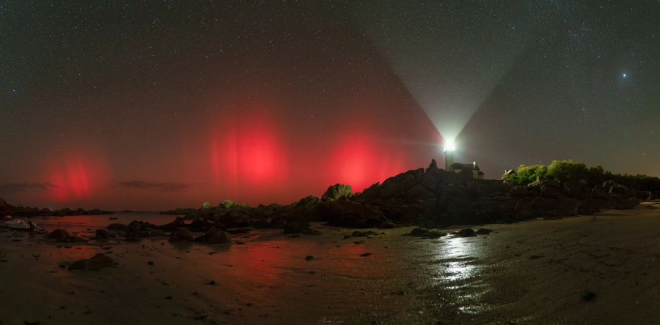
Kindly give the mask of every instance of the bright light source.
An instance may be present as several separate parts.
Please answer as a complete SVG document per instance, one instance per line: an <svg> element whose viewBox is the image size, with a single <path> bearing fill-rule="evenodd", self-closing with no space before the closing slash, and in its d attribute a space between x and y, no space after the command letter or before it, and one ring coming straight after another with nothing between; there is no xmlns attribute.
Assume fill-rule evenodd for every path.
<svg viewBox="0 0 660 325"><path fill-rule="evenodd" d="M444 151L454 151L456 150L455 145L453 141L446 141L444 149Z"/></svg>

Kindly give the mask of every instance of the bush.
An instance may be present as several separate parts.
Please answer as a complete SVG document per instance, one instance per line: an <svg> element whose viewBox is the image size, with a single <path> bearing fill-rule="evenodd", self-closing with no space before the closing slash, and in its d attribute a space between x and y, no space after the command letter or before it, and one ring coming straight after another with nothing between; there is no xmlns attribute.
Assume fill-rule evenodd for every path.
<svg viewBox="0 0 660 325"><path fill-rule="evenodd" d="M576 162L572 160L565 160L559 161L555 160L547 167L541 165L527 166L523 164L519 166L515 173L508 173L502 176L502 180L515 185L527 185L545 179L551 179L560 182L564 182L572 180L585 180L591 188L597 185L602 185L604 181L612 180L629 188L644 191L660 191L660 178L653 177L642 175L614 174L606 170L601 166L592 167L588 168L585 164Z"/></svg>
<svg viewBox="0 0 660 325"><path fill-rule="evenodd" d="M547 172L547 168L541 165L527 166L523 164L518 167L515 173L505 174L502 179L506 181L515 185L525 185L544 179Z"/></svg>
<svg viewBox="0 0 660 325"><path fill-rule="evenodd" d="M564 160L560 161L554 160L551 164L547 169L546 177L549 179L553 179L559 182L565 182L569 180L586 180L588 177L589 171L585 164L581 163L577 163L572 160Z"/></svg>

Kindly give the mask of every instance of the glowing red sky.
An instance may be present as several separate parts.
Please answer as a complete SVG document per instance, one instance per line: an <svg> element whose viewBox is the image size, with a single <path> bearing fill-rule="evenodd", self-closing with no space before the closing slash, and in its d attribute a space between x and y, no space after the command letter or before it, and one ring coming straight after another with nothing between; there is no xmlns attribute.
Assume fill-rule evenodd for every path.
<svg viewBox="0 0 660 325"><path fill-rule="evenodd" d="M218 203L228 199L253 205L275 203L288 204L308 195L320 196L328 186L337 183L349 184L358 191L405 170L426 166L432 157L439 158L439 135L422 111L413 106L390 113L401 103L383 98L355 98L335 103L331 111L302 119L291 115L287 102L270 95L259 96L242 94L234 98L225 98L205 109L194 127L176 131L176 137L158 139L155 148L146 148L150 139L137 136L127 139L128 153L113 154L113 145L99 141L69 141L65 150L45 151L45 157L25 167L35 171L35 176L22 183L25 187L4 195L10 202L54 208L69 207L146 210L166 209L181 206L198 206L204 201ZM419 128L409 129L396 120L418 124ZM383 108L391 112L385 116L378 114Z"/></svg>
<svg viewBox="0 0 660 325"><path fill-rule="evenodd" d="M503 6L499 3L391 2L332 1L240 2L186 2L185 6L161 1L127 7L116 1L94 2L84 6L69 0L52 7L47 1L9 1L1 7L0 68L0 196L11 203L50 208L73 207L115 209L158 210L230 199L251 204L290 203L308 195L320 196L329 185L346 182L357 191L402 171L427 166L431 158L442 159L440 135L434 124L462 131L457 140L459 162L477 161L488 178L498 178L504 170L527 164L549 163L554 159L572 159L620 173L659 175L660 111L658 105L660 43L648 27L658 3L635 4L630 10L588 1L556 6L540 2Z"/></svg>

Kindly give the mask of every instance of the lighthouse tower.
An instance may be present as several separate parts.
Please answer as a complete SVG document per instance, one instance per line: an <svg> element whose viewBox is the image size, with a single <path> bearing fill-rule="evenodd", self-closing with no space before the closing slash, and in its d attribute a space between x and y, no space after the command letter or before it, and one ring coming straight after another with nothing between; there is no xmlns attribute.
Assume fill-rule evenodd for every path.
<svg viewBox="0 0 660 325"><path fill-rule="evenodd" d="M452 147L447 146L444 150L445 162L445 170L448 171L453 171L452 165L454 164L455 160L455 151L453 147Z"/></svg>

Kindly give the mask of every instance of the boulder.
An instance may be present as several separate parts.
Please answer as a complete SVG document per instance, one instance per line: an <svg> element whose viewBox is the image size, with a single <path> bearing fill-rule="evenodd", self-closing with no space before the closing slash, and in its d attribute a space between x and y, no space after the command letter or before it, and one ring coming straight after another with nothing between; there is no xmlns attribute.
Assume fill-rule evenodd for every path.
<svg viewBox="0 0 660 325"><path fill-rule="evenodd" d="M188 226L190 230L190 231L197 232L205 232L215 225L204 219L196 219Z"/></svg>
<svg viewBox="0 0 660 325"><path fill-rule="evenodd" d="M174 232L170 235L169 242L191 242L194 240L194 236L188 229L182 228Z"/></svg>
<svg viewBox="0 0 660 325"><path fill-rule="evenodd" d="M554 180L550 179L544 179L546 180L542 180L539 184L541 188L541 190L543 190L547 188L559 188L560 186L558 182Z"/></svg>
<svg viewBox="0 0 660 325"><path fill-rule="evenodd" d="M568 198L564 197L559 200L559 204L557 208L558 212L562 215L568 215L570 216L577 215L577 212L578 200L573 198Z"/></svg>
<svg viewBox="0 0 660 325"><path fill-rule="evenodd" d="M430 191L425 187L422 185L415 185L410 189L406 192L405 196L408 200L413 201L417 201L434 200L436 196L435 195L435 194Z"/></svg>
<svg viewBox="0 0 660 325"><path fill-rule="evenodd" d="M606 199L609 197L608 194L608 190L607 192L604 188L597 186L592 190L592 198L597 199Z"/></svg>
<svg viewBox="0 0 660 325"><path fill-rule="evenodd" d="M639 192L637 190L631 189L626 189L625 195L632 198L639 198Z"/></svg>
<svg viewBox="0 0 660 325"><path fill-rule="evenodd" d="M443 225L454 224L465 224L479 222L479 220L474 219L474 210L472 205L473 201L468 195L467 191L464 186L453 184L449 184L436 200L436 211L439 216L436 222Z"/></svg>
<svg viewBox="0 0 660 325"><path fill-rule="evenodd" d="M166 236L167 233L164 230L157 229L149 231L149 236Z"/></svg>
<svg viewBox="0 0 660 325"><path fill-rule="evenodd" d="M596 199L597 204L598 204L600 209L615 209L619 205L619 201L617 198L608 196L607 194L606 198L602 199Z"/></svg>
<svg viewBox="0 0 660 325"><path fill-rule="evenodd" d="M382 187L379 191L379 197L386 199L402 195L407 191L417 184L414 175L406 173L389 179L384 182Z"/></svg>
<svg viewBox="0 0 660 325"><path fill-rule="evenodd" d="M267 219L257 219L259 220L254 220L250 222L250 226L256 229L270 229L271 227L270 221Z"/></svg>
<svg viewBox="0 0 660 325"><path fill-rule="evenodd" d="M427 238L432 239L436 239L448 235L445 233L433 231L429 231L426 235Z"/></svg>
<svg viewBox="0 0 660 325"><path fill-rule="evenodd" d="M329 187L323 195L321 201L333 201L337 200L342 197L348 197L352 196L352 187L348 185L340 184L336 184Z"/></svg>
<svg viewBox="0 0 660 325"><path fill-rule="evenodd" d="M500 183L497 190L502 193L508 193L515 187L508 183Z"/></svg>
<svg viewBox="0 0 660 325"><path fill-rule="evenodd" d="M580 215L591 215L600 212L600 204L597 199L587 199L579 202L577 206L577 213Z"/></svg>
<svg viewBox="0 0 660 325"><path fill-rule="evenodd" d="M409 223L413 223L417 222L420 218L426 215L431 215L434 213L427 213L427 210L423 206L416 204L410 204L408 205L389 205L381 207L380 210L389 218L405 224Z"/></svg>
<svg viewBox="0 0 660 325"><path fill-rule="evenodd" d="M465 173L462 171L459 173L449 171L443 172L439 174L440 176L439 183L446 185L452 184L455 185L464 185L467 180L473 179L472 174L469 168ZM468 172L470 172L468 177Z"/></svg>
<svg viewBox="0 0 660 325"><path fill-rule="evenodd" d="M640 204L642 202L636 197L630 197L628 200L628 202L629 206L634 207Z"/></svg>
<svg viewBox="0 0 660 325"><path fill-rule="evenodd" d="M424 177L425 172L424 168L417 168L419 169L409 171L413 176L417 184L421 184L422 181Z"/></svg>
<svg viewBox="0 0 660 325"><path fill-rule="evenodd" d="M491 229L483 228L481 228L474 233L477 235L488 235L494 231Z"/></svg>
<svg viewBox="0 0 660 325"><path fill-rule="evenodd" d="M185 222L185 218L183 217L176 217L175 220L170 223L163 225L159 226L160 229L168 231L175 231L180 228L185 227L187 226Z"/></svg>
<svg viewBox="0 0 660 325"><path fill-rule="evenodd" d="M409 234L411 236L421 237L426 236L426 235L429 231L429 230L421 228L413 228Z"/></svg>
<svg viewBox="0 0 660 325"><path fill-rule="evenodd" d="M639 199L635 198L631 198L626 195L622 194L611 194L608 200L610 208L623 209L630 209L640 203Z"/></svg>
<svg viewBox="0 0 660 325"><path fill-rule="evenodd" d="M397 227L397 224L396 224L392 222L386 221L387 222L383 222L379 227L379 228L388 229L392 229Z"/></svg>
<svg viewBox="0 0 660 325"><path fill-rule="evenodd" d="M84 243L88 241L84 238L77 236L69 236L65 241L65 242L70 243Z"/></svg>
<svg viewBox="0 0 660 325"><path fill-rule="evenodd" d="M66 231L62 229L56 229L48 234L47 237L49 239L54 239L61 242L65 242L70 236L67 231Z"/></svg>
<svg viewBox="0 0 660 325"><path fill-rule="evenodd" d="M564 196L563 194L558 188L554 187L542 187L541 197L542 196L548 198L552 198L557 199L561 198Z"/></svg>
<svg viewBox="0 0 660 325"><path fill-rule="evenodd" d="M469 237L476 236L476 234L474 230L470 228L460 229L456 234L460 237Z"/></svg>
<svg viewBox="0 0 660 325"><path fill-rule="evenodd" d="M509 197L520 198L529 197L531 193L530 193L526 187L522 186L514 186L509 192Z"/></svg>
<svg viewBox="0 0 660 325"><path fill-rule="evenodd" d="M128 228L129 227L123 224L118 223L114 223L107 226L106 229L111 230L117 230L126 231Z"/></svg>
<svg viewBox="0 0 660 325"><path fill-rule="evenodd" d="M626 195L630 196L628 190L628 188L624 186L619 184L612 180L607 180L609 181L604 182L603 187L607 193L614 194Z"/></svg>
<svg viewBox="0 0 660 325"><path fill-rule="evenodd" d="M321 220L328 221L330 225L361 228L364 227L376 227L386 221L382 212L368 205L355 201L343 197L335 201L326 201L318 205L314 212Z"/></svg>
<svg viewBox="0 0 660 325"><path fill-rule="evenodd" d="M555 209L558 205L559 204L559 200L555 198L545 197L543 196L539 196L532 201L532 208L538 210L551 210Z"/></svg>
<svg viewBox="0 0 660 325"><path fill-rule="evenodd" d="M564 189L568 196L580 200L584 200L590 197L591 192L589 188L586 183L587 182L581 181L568 181L564 183Z"/></svg>
<svg viewBox="0 0 660 325"><path fill-rule="evenodd" d="M115 267L117 263L111 258L104 254L97 254L89 259L79 260L69 265L68 270L71 271L81 270L86 271L90 270L97 271L103 268L110 268Z"/></svg>
<svg viewBox="0 0 660 325"><path fill-rule="evenodd" d="M314 196L310 195L299 200L298 202L294 203L294 207L297 208L305 208L310 210L310 211L320 203L320 199Z"/></svg>
<svg viewBox="0 0 660 325"><path fill-rule="evenodd" d="M375 199L379 197L379 193L382 187L380 183L376 183L371 186L365 189L360 196L362 199L371 200Z"/></svg>
<svg viewBox="0 0 660 325"><path fill-rule="evenodd" d="M153 224L146 222L135 220L130 222L127 226L128 229L132 229L142 231L157 229L159 228L159 227Z"/></svg>
<svg viewBox="0 0 660 325"><path fill-rule="evenodd" d="M96 239L99 240L104 240L116 237L106 229L97 229L95 232Z"/></svg>
<svg viewBox="0 0 660 325"><path fill-rule="evenodd" d="M232 237L229 233L221 229L217 228L210 228L204 236L204 241L209 244L224 244L231 243Z"/></svg>
<svg viewBox="0 0 660 325"><path fill-rule="evenodd" d="M430 191L434 192L436 190L438 181L440 177L439 172L435 171L427 171L423 178L421 185Z"/></svg>
<svg viewBox="0 0 660 325"><path fill-rule="evenodd" d="M309 232L311 231L309 222L303 221L293 221L291 222L286 223L283 233L286 234L299 234Z"/></svg>
<svg viewBox="0 0 660 325"><path fill-rule="evenodd" d="M446 233L436 232L421 228L414 228L409 234L410 236L419 237L423 237L433 239L439 238L443 236L446 236Z"/></svg>
<svg viewBox="0 0 660 325"><path fill-rule="evenodd" d="M522 217L529 217L533 215L533 208L531 203L527 201L522 201L524 202L519 202L516 206L514 212L515 215Z"/></svg>

